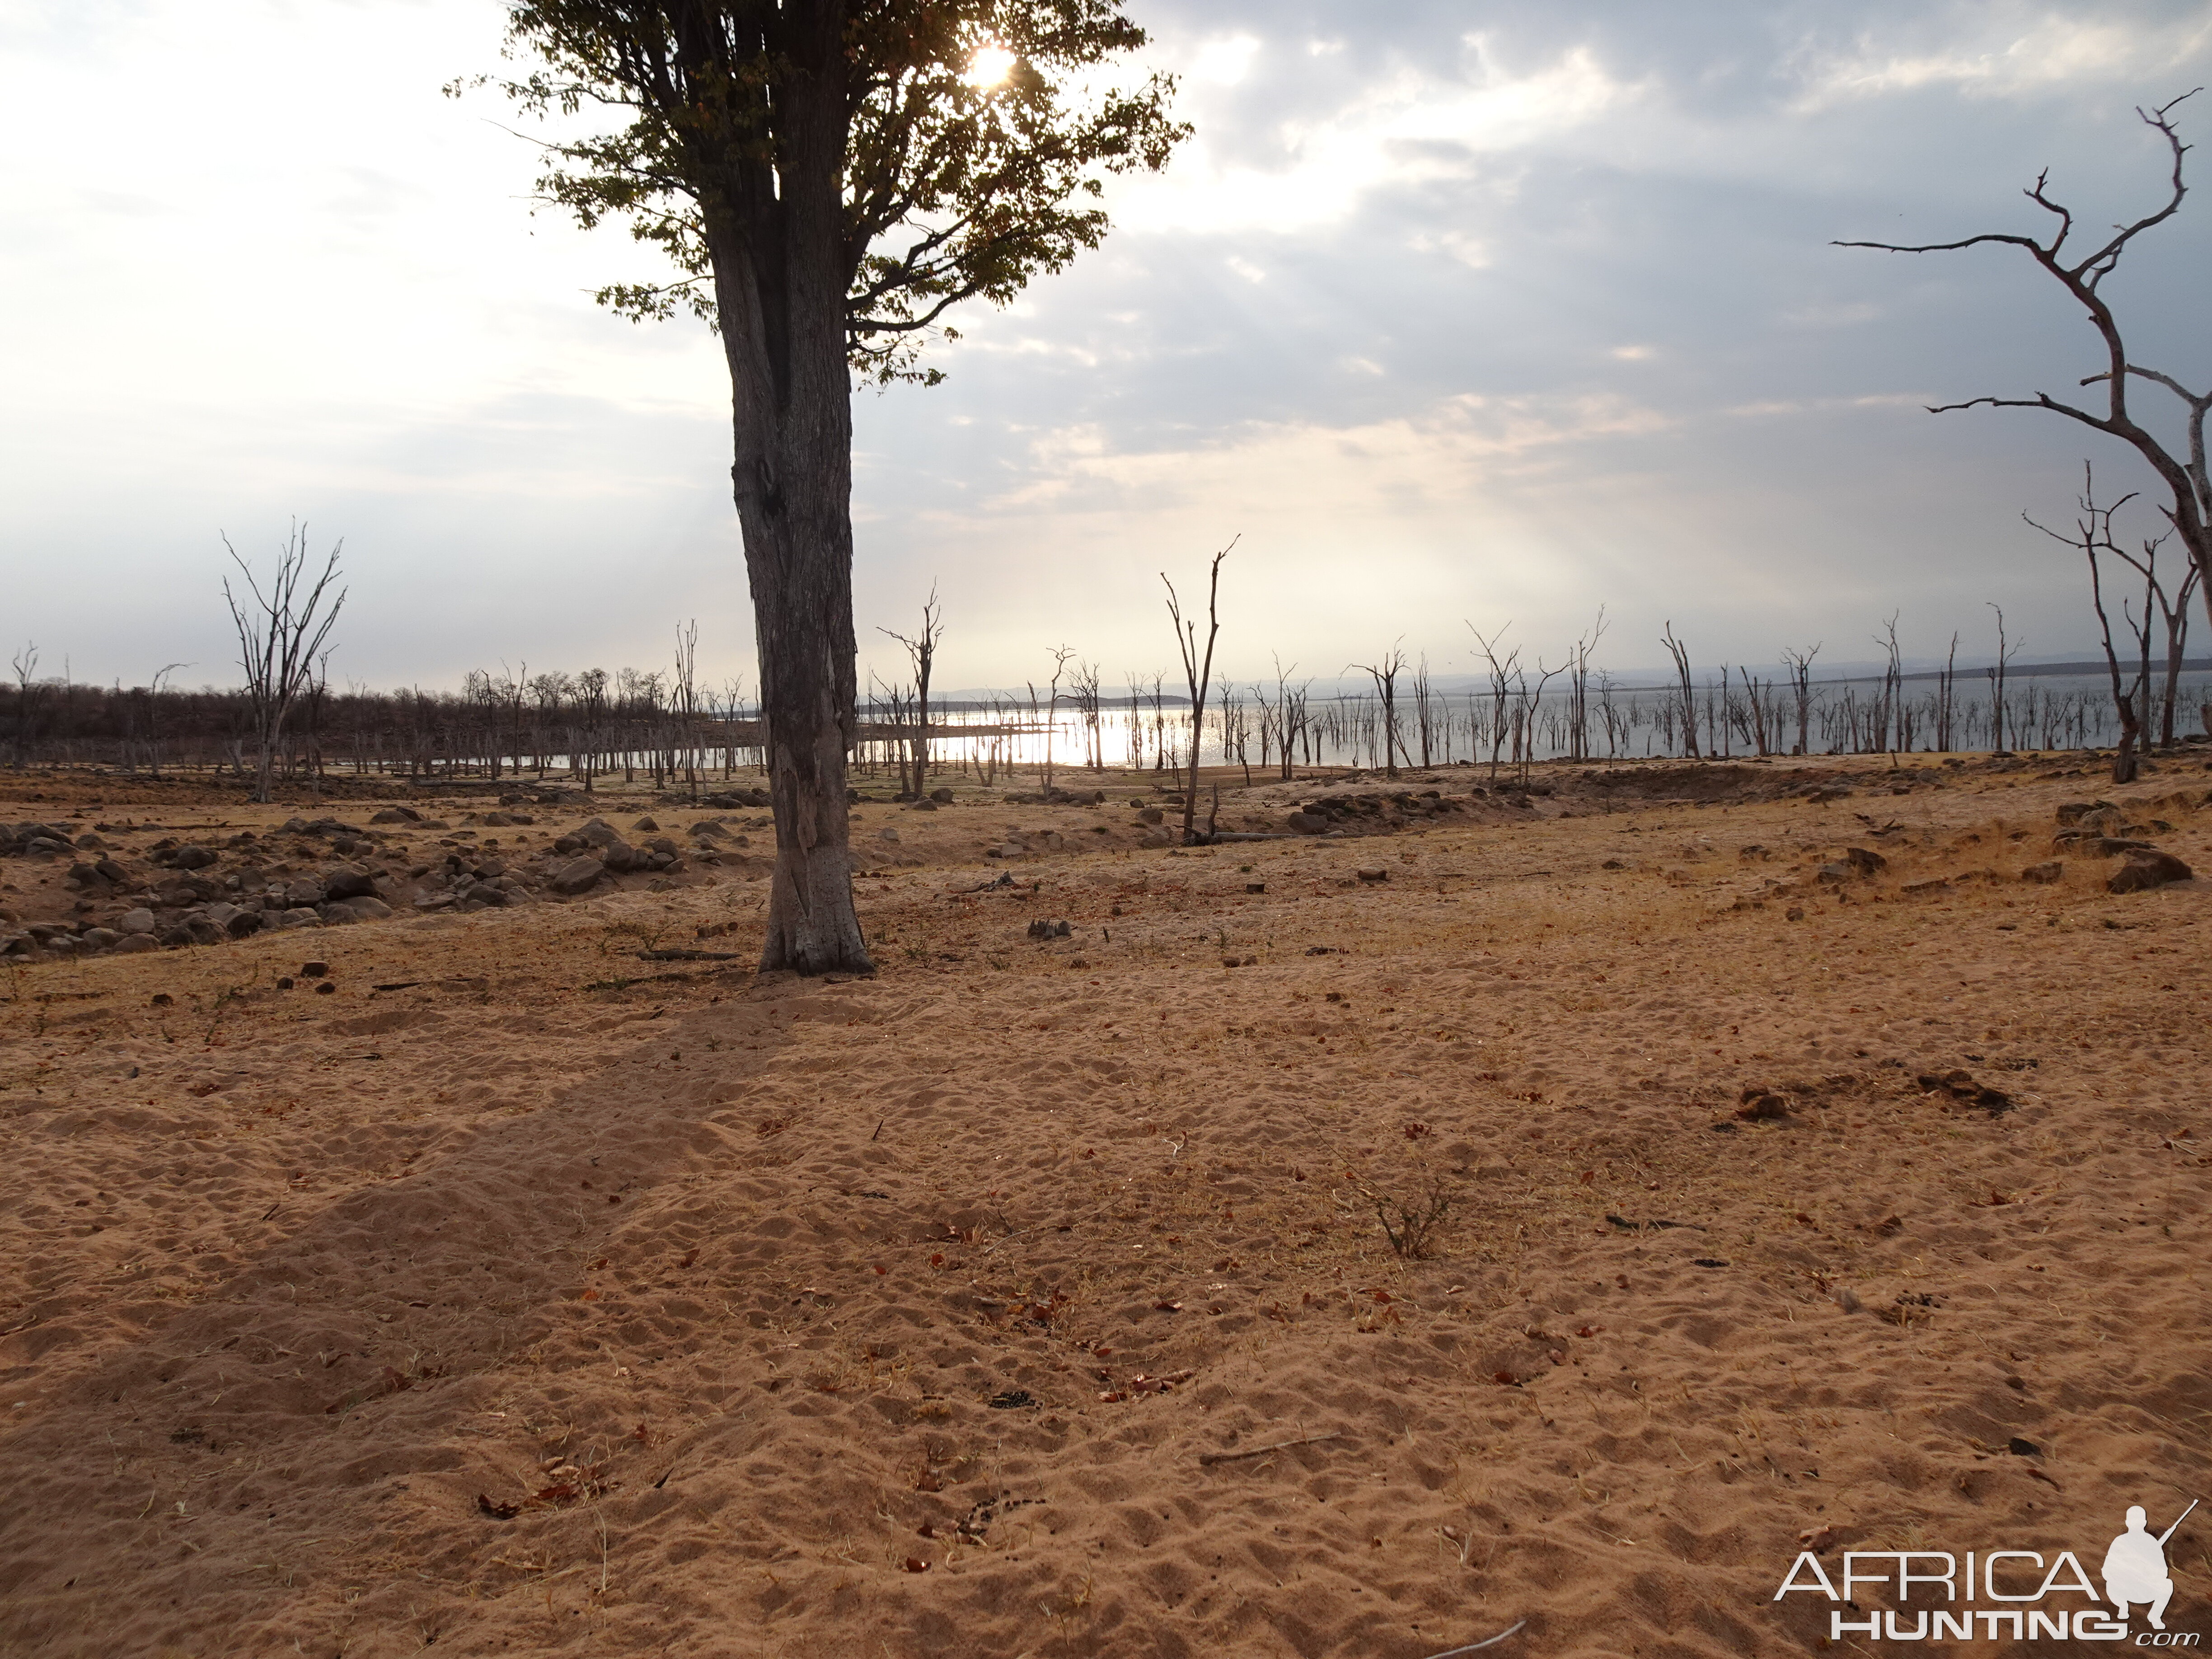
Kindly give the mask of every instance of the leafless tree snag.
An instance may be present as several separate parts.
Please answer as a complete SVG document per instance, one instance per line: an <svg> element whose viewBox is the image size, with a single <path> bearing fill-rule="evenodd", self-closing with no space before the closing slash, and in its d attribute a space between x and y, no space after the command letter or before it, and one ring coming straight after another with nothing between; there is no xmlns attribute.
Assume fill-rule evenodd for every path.
<svg viewBox="0 0 2212 1659"><path fill-rule="evenodd" d="M1395 644L1374 665L1349 665L1369 675L1374 682L1382 707L1382 732L1384 769L1388 777L1395 778L1399 775L1398 755L1399 748L1395 689L1396 678L1407 665L1401 644Z"/></svg>
<svg viewBox="0 0 2212 1659"><path fill-rule="evenodd" d="M1048 804L1053 793L1054 750L1057 722L1057 703L1060 684L1067 672L1067 664L1076 654L1073 648L1063 645L1052 648L1054 667L1048 684L1048 706L1043 730L1044 742L1042 787L1044 798Z"/></svg>
<svg viewBox="0 0 2212 1659"><path fill-rule="evenodd" d="M1688 758L1696 759L1698 756L1696 735L1696 701L1686 645L1672 635L1670 620L1664 624L1662 641L1672 659L1677 676L1683 732L1684 752Z"/></svg>
<svg viewBox="0 0 2212 1659"><path fill-rule="evenodd" d="M910 746L913 770L910 784L902 780L901 795L918 799L927 793L929 725L928 694L937 647L945 630L934 582L922 609L919 634L912 638L887 629L878 629L905 647L915 671L916 690L915 714Z"/></svg>
<svg viewBox="0 0 2212 1659"><path fill-rule="evenodd" d="M1161 572L1168 593L1167 604L1186 673L1191 700L1191 739L1188 758L1188 776L1184 793L1182 839L1185 846L1195 843L1194 819L1204 712L1215 641L1218 635L1218 594L1219 566L1241 538L1241 533L1212 556L1209 568L1208 631L1202 650L1197 641L1195 618L1185 619L1173 583Z"/></svg>
<svg viewBox="0 0 2212 1659"><path fill-rule="evenodd" d="M347 589L331 596L329 587L337 575L342 542L334 545L319 574L309 566L305 524L296 522L280 552L270 589L264 593L252 571L224 536L224 544L244 579L251 604L240 601L226 576L222 588L239 637L258 757L255 801L269 801L274 758L291 707L314 682L315 664L347 596Z"/></svg>
<svg viewBox="0 0 2212 1659"><path fill-rule="evenodd" d="M2197 573L2207 605L2212 607L2212 480L2208 479L2204 429L2212 392L2191 392L2170 374L2130 362L2118 322L2100 290L2135 238L2175 216L2186 194L2183 163L2190 147L2181 142L2170 115L2201 87L2137 116L2162 137L2172 158L2168 199L2157 210L2123 225L2095 248L2071 258L2067 246L2075 229L2074 211L2049 196L2047 167L2024 194L2057 221L2047 243L2018 234L1986 233L1942 244L1909 246L1867 241L1838 241L1836 246L1915 253L1957 251L1986 244L2014 246L2025 251L2086 313L2102 341L2107 367L2078 382L2082 387L2102 384L2107 389L2102 414L2038 392L2033 398L1983 397L1930 407L1936 414L1981 406L2041 409L2069 417L2131 446L2160 478L2171 498L2160 506ZM2179 399L2186 411L2187 455L2179 458L2138 421L2127 399L2130 376L2160 386Z"/></svg>
<svg viewBox="0 0 2212 1659"><path fill-rule="evenodd" d="M1811 664L1820 648L1819 642L1804 651L1785 647L1780 654L1788 669L1795 705L1797 737L1793 753L1802 756L1809 752L1809 726L1812 696L1810 677Z"/></svg>
<svg viewBox="0 0 2212 1659"><path fill-rule="evenodd" d="M28 641L11 659L11 671L17 684L15 769L20 773L27 769L39 648L35 641Z"/></svg>
<svg viewBox="0 0 2212 1659"><path fill-rule="evenodd" d="M2173 709L2187 626L2187 605L2199 574L2191 564L2175 595L2167 595L2157 573L2156 555L2166 537L2147 539L2139 556L2121 547L2113 532L2113 517L2136 496L2132 492L2102 507L2096 502L2092 467L2085 462L2083 490L2078 503L2080 515L2071 534L2051 529L2023 514L2025 520L2042 532L2083 554L2089 568L2094 611L2098 620L2120 735L2113 760L2113 781L2125 784L2136 777L2139 754L2149 746L2154 702L2152 668L2154 612L2164 624L2166 647L2165 707L2160 742L2171 744ZM2132 639L2133 680L2124 686L2121 665L2106 602L2102 557L2108 553L2128 566L2144 580L2144 595L2140 616L2122 599L2123 620Z"/></svg>

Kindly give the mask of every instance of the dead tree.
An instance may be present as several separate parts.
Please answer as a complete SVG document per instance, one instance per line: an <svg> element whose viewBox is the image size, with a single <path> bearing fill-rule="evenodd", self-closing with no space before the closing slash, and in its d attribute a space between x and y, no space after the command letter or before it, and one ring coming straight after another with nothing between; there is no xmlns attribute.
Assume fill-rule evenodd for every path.
<svg viewBox="0 0 2212 1659"><path fill-rule="evenodd" d="M314 678L315 665L349 591L328 592L337 574L343 541L334 545L319 574L309 566L305 524L296 522L280 551L276 571L266 593L225 535L224 544L242 574L252 604L240 601L226 576L222 589L237 631L259 760L253 799L266 803L270 798L272 765L288 714Z"/></svg>
<svg viewBox="0 0 2212 1659"><path fill-rule="evenodd" d="M2031 398L1982 397L1930 408L1936 414L1979 406L2040 409L2064 416L2130 445L2158 475L2169 495L2160 509L2198 574L2207 606L2212 606L2212 479L2208 479L2204 428L2212 392L2191 392L2170 374L2130 362L2118 319L2100 291L2102 281L2115 270L2135 238L2175 216L2185 196L2184 162L2187 150L2172 124L2170 113L2195 90L2148 111L2137 107L2138 117L2160 135L2172 156L2167 199L2156 211L2116 228L2113 234L2089 251L2068 251L2075 224L2074 212L2048 195L2048 168L2024 194L2057 222L2047 242L2016 234L1987 233L1942 244L1910 246L1845 240L1837 246L1913 253L1954 251L1987 244L2019 247L2054 279L2087 314L2100 339L2106 367L2079 381L2081 386L2106 386L2103 413L2062 402L2042 392ZM2137 420L2127 400L2130 376L2160 386L2179 399L2186 411L2187 454L2180 457Z"/></svg>
<svg viewBox="0 0 2212 1659"><path fill-rule="evenodd" d="M1053 792L1054 748L1056 728L1058 688L1066 671L1067 662L1076 655L1073 648L1064 646L1052 647L1054 666L1049 683L1044 737L1045 750L1042 769L1042 793L1047 804L1050 802Z"/></svg>
<svg viewBox="0 0 2212 1659"><path fill-rule="evenodd" d="M1212 556L1209 568L1208 631L1202 650L1197 641L1194 618L1185 619L1173 583L1161 572L1168 593L1167 605L1185 670L1191 701L1192 738L1188 758L1188 776L1184 795L1182 839L1185 845L1195 844L1194 818L1197 799L1203 716L1215 642L1218 633L1218 568L1241 538L1241 533Z"/></svg>
<svg viewBox="0 0 2212 1659"><path fill-rule="evenodd" d="M1789 672L1795 706L1797 737L1793 753L1802 756L1809 752L1809 729L1811 704L1810 667L1820 647L1817 641L1812 648L1801 651L1785 647L1780 654Z"/></svg>
<svg viewBox="0 0 2212 1659"><path fill-rule="evenodd" d="M944 630L935 583L922 607L921 629L914 638L887 629L878 629L904 647L914 668L917 691L916 714L909 746L913 764L912 784L902 787L901 796L918 799L927 793L927 776L928 760L928 694L935 653Z"/></svg>
<svg viewBox="0 0 2212 1659"><path fill-rule="evenodd" d="M2002 609L1993 602L1987 602L1996 614L1999 648L1996 662L1984 671L1992 688L1992 756L2004 756L2011 753L2005 746L2005 686L2009 661L2024 647L2024 643L2008 646Z"/></svg>
<svg viewBox="0 0 2212 1659"><path fill-rule="evenodd" d="M2166 539L2166 535L2143 540L2141 557L2116 546L2113 550L2145 578L2145 618L2155 607L2165 633L2166 653L2163 695L2160 704L2158 747L2169 750L2174 743L2174 719L2189 625L2189 605L2202 574L2193 563L2188 566L2176 591L2170 598L2156 572L2156 553ZM2148 746L2150 690L2145 686L2144 744Z"/></svg>
<svg viewBox="0 0 2212 1659"><path fill-rule="evenodd" d="M1486 638L1469 623L1465 623L1486 659L1490 685L1491 708L1488 724L1492 751L1489 765L1489 780L1494 784L1509 724L1507 706L1518 671L1518 647L1502 658L1498 654L1505 632L1511 625L1510 621L1494 635ZM1475 739L1479 744L1481 733L1475 733Z"/></svg>
<svg viewBox="0 0 2212 1659"><path fill-rule="evenodd" d="M1070 674L1071 695L1082 725L1085 740L1085 756L1088 769L1095 775L1103 769L1103 738L1101 726L1101 687L1099 666L1094 662L1079 662Z"/></svg>
<svg viewBox="0 0 2212 1659"><path fill-rule="evenodd" d="M34 641L30 641L11 659L11 670L18 685L15 714L15 769L19 774L27 768L33 699L36 685L35 672L40 650Z"/></svg>
<svg viewBox="0 0 2212 1659"><path fill-rule="evenodd" d="M2132 491L2109 507L2098 507L2089 469L2085 464L2085 487L2079 503L2081 516L2071 536L2052 530L2022 514L2032 526L2084 554L2091 577L2093 609L2098 620L2115 709L2121 730L2112 763L2112 781L2124 784L2135 780L2144 723L2137 701L2147 689L2149 675L2149 636L2148 614L2139 628L2130 615L2127 620L2140 648L2140 665L2132 684L2124 687L2121 667L2103 594L2101 556L2118 550L2112 538L2112 516L2134 497Z"/></svg>
<svg viewBox="0 0 2212 1659"><path fill-rule="evenodd" d="M1662 642L1674 663L1677 677L1686 757L1698 758L1696 734L1697 719L1696 699L1686 645L1673 635L1669 621L1665 623L1662 634Z"/></svg>
<svg viewBox="0 0 2212 1659"><path fill-rule="evenodd" d="M1401 644L1395 644L1374 665L1349 665L1368 674L1374 682L1382 708L1385 775L1395 779L1399 775L1395 679L1407 665Z"/></svg>

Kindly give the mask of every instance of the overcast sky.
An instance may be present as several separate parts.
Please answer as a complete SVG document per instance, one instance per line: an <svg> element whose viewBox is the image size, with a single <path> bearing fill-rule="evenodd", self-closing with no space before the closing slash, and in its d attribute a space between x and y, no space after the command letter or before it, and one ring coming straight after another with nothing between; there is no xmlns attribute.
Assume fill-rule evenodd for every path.
<svg viewBox="0 0 2212 1659"><path fill-rule="evenodd" d="M877 625L906 626L934 580L949 617L940 685L1018 684L1064 643L1118 675L1172 662L1158 572L1195 584L1210 549L1243 535L1225 572L1222 661L1245 678L1281 658L1325 678L1399 641L1447 673L1470 668L1468 622L1556 659L1604 605L1603 663L1645 668L1669 619L1702 665L1826 641L1822 661L1861 659L1893 610L1911 654L1987 649L1991 600L2039 656L2089 646L2082 572L2019 519L2067 513L2085 454L2130 487L2143 477L2094 434L2024 410L1927 416L1923 403L2069 386L2098 367L2092 336L2048 278L2002 249L1919 258L1831 247L1838 237L1920 240L2043 225L2019 191L2040 167L2093 228L2155 206L2165 161L2132 110L2212 80L2212 3L1573 3L1130 0L1198 133L1165 177L1115 188L1109 242L1009 308L968 314L943 386L859 397L855 507L863 672L896 665ZM503 8L477 0L1 0L0 631L83 679L137 681L179 659L188 684L231 678L220 534L265 561L298 514L319 548L343 536L352 588L333 678L445 685L474 665L661 665L680 619L700 619L702 667L751 676L750 625L727 479L727 385L717 346L695 323L635 327L593 307L590 289L651 268L618 232L580 233L528 202L535 158L491 94L447 100L442 82L497 66ZM2178 221L2152 235L2108 285L2139 358L2212 380L2203 285L2212 252L2211 174ZM2182 108L2185 135L2212 139L2211 92Z"/></svg>

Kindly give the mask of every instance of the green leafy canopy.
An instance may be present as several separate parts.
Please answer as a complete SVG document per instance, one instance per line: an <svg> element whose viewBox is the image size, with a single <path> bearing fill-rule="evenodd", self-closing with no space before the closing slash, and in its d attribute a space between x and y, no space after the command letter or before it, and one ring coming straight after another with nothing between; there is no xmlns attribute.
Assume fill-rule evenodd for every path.
<svg viewBox="0 0 2212 1659"><path fill-rule="evenodd" d="M878 382L943 378L917 361L930 337L957 337L942 319L954 306L976 296L1003 306L1038 271L1054 272L1104 237L1103 175L1161 168L1189 128L1169 117L1173 77L1156 73L1131 86L1109 84L1109 61L1145 45L1146 33L1107 0L514 0L505 55L532 65L521 79L489 78L525 112L540 118L604 110L623 119L614 131L544 142L540 198L570 210L585 228L625 219L635 239L661 247L677 273L665 282L608 284L596 299L633 320L667 318L683 307L714 325L714 228L769 224L753 207L778 199L777 181L805 140L781 107L794 68L793 32L841 13L845 115L842 240L848 361L861 377ZM986 47L1012 55L1003 79L979 86L969 73Z"/></svg>

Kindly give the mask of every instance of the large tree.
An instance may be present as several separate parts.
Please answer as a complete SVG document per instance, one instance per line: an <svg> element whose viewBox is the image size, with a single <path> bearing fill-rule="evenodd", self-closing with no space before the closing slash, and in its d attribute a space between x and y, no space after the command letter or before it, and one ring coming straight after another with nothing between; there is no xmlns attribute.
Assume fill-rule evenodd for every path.
<svg viewBox="0 0 2212 1659"><path fill-rule="evenodd" d="M753 601L778 848L761 968L817 972L871 967L853 902L846 781L856 696L850 509L851 393L856 380L938 380L919 356L952 307L974 297L1005 304L1037 272L1056 270L1106 234L1100 174L1161 167L1185 131L1169 118L1167 78L1102 87L1103 68L1145 44L1145 34L1108 0L514 0L507 52L532 70L501 88L529 112L558 118L611 112L620 125L579 137L556 127L539 190L590 228L612 217L665 252L675 268L663 283L609 285L599 301L641 320L689 309L718 329L732 381L733 488Z"/></svg>
<svg viewBox="0 0 2212 1659"><path fill-rule="evenodd" d="M2116 227L2100 241L2077 242L2075 212L2050 194L2047 168L2024 193L2055 221L2046 240L2015 233L1985 233L1936 245L1898 245L1862 240L1840 241L1837 246L1913 253L1957 251L1987 245L2017 247L2057 282L2083 312L2098 335L2105 367L2078 382L2082 387L2103 386L2102 396L2087 408L2039 391L2033 397L1984 396L1930 408L1935 414L1982 406L2037 409L2063 416L2130 446L2159 477L2168 496L2160 506L2203 582L2208 614L2212 614L2212 475L2208 475L2205 427L2212 392L2193 392L2171 373L2130 360L2118 317L2101 289L2136 239L2179 214L2186 193L2184 163L2188 150L2175 126L2172 113L2193 91L2136 114L2161 139L2171 162L2166 200L2153 211ZM2161 387L2181 403L2184 435L2180 453L2147 424L2129 394L2136 380Z"/></svg>

